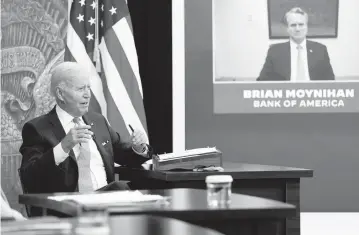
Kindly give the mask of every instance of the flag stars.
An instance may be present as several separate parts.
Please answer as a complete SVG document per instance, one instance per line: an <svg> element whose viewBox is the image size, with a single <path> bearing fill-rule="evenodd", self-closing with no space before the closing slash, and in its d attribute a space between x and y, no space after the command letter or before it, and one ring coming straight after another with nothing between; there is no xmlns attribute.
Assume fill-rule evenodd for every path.
<svg viewBox="0 0 359 235"><path fill-rule="evenodd" d="M101 10L104 11L104 4L101 5Z"/></svg>
<svg viewBox="0 0 359 235"><path fill-rule="evenodd" d="M101 20L101 27L103 27L103 20Z"/></svg>
<svg viewBox="0 0 359 235"><path fill-rule="evenodd" d="M93 9L94 10L97 6L96 2L94 0L92 4L91 5L91 6Z"/></svg>
<svg viewBox="0 0 359 235"><path fill-rule="evenodd" d="M93 39L94 34L88 33L89 34L85 37L89 40L88 41L94 40Z"/></svg>
<svg viewBox="0 0 359 235"><path fill-rule="evenodd" d="M115 8L112 6L113 7L109 10L111 13L111 15L116 14L116 12L117 8Z"/></svg>
<svg viewBox="0 0 359 235"><path fill-rule="evenodd" d="M89 22L92 27L93 23L94 25L95 23L96 18L92 18L91 16L90 20L87 21Z"/></svg>
<svg viewBox="0 0 359 235"><path fill-rule="evenodd" d="M84 21L84 15L79 14L79 16L77 18L80 24L81 21Z"/></svg>
<svg viewBox="0 0 359 235"><path fill-rule="evenodd" d="M81 6L81 7L85 5L85 0L80 0L79 2Z"/></svg>

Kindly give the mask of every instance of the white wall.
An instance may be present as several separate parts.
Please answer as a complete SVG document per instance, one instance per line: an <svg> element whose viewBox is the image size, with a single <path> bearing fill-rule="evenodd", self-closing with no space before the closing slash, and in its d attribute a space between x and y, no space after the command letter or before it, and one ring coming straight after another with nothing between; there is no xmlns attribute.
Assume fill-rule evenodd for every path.
<svg viewBox="0 0 359 235"><path fill-rule="evenodd" d="M253 80L258 76L264 62L269 45L275 43L281 42L287 40L269 40L268 27L267 0L214 0L213 16L214 34L214 48L215 54L214 61L215 77L235 77L241 80ZM344 79L348 76L359 76L359 17L357 13L359 6L359 0L340 0L339 5L338 18L338 37L325 39L311 39L327 45L328 50L334 72L337 77L337 80Z"/></svg>

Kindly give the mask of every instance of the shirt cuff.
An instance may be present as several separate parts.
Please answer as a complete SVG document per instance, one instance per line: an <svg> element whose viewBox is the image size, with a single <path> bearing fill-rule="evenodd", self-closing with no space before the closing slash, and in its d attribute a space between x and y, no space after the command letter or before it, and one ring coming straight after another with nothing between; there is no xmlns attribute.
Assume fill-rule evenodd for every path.
<svg viewBox="0 0 359 235"><path fill-rule="evenodd" d="M54 156L55 164L58 165L64 161L68 156L68 153L65 152L62 147L61 142L56 146L54 147L53 152Z"/></svg>
<svg viewBox="0 0 359 235"><path fill-rule="evenodd" d="M148 151L149 150L147 145L146 144L142 144L140 145L132 146L132 150L137 154L142 156L147 157Z"/></svg>

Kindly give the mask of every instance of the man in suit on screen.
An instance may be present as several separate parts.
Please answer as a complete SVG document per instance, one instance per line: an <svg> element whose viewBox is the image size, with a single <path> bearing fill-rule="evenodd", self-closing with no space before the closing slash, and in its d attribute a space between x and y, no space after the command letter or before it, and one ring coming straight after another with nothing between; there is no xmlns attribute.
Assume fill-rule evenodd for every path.
<svg viewBox="0 0 359 235"><path fill-rule="evenodd" d="M296 7L287 12L284 18L287 25L287 30L290 39L288 42L275 44L271 45L267 53L266 59L257 81L285 81L302 82L314 80L335 80L335 78L326 46L320 43L308 40L306 38L308 31L308 14L300 8Z"/></svg>

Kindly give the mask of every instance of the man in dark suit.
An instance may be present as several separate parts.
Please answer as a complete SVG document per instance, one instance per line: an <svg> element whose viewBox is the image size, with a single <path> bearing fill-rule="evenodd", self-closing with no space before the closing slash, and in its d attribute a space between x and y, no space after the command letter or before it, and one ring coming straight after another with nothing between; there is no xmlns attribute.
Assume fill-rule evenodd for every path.
<svg viewBox="0 0 359 235"><path fill-rule="evenodd" d="M335 78L326 46L317 42L307 40L306 37L308 30L308 15L300 8L294 8L285 14L285 18L287 26L287 31L290 37L288 42L271 45L268 51L266 59L257 81L286 81L303 82L313 80L335 80Z"/></svg>
<svg viewBox="0 0 359 235"><path fill-rule="evenodd" d="M29 193L80 192L90 192L96 190L109 190L128 189L128 186L114 181L114 162L124 165L133 166L138 166L148 160L148 146L144 143L148 141L146 135L142 132L135 129L129 140L124 140L113 130L104 117L100 114L88 111L89 104L91 96L89 75L79 64L72 62L66 62L59 65L54 69L51 79L51 90L56 99L57 104L49 113L31 120L24 125L22 132L23 143L19 150L23 156L20 170L23 184Z"/></svg>

